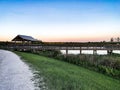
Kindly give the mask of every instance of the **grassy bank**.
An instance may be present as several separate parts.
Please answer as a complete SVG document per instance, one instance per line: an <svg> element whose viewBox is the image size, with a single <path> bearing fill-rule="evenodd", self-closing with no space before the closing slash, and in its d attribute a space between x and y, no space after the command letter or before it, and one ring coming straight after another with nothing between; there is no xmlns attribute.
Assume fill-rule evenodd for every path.
<svg viewBox="0 0 120 90"><path fill-rule="evenodd" d="M38 77L39 75L44 77L44 80L47 85L49 89L50 90L119 90L120 88L120 81L106 76L87 69L64 62L49 58L33 54L20 52L15 52L19 55L27 62L30 63L33 68L37 69L40 73L37 73Z"/></svg>
<svg viewBox="0 0 120 90"><path fill-rule="evenodd" d="M50 50L46 50L42 51L35 52L29 51L32 53L33 53L43 56L52 58L66 62L77 65L77 66L81 66L88 69L101 73L106 75L120 80L120 55L116 54L104 55L92 55L84 54L78 55L70 54L66 56L60 53L60 51Z"/></svg>

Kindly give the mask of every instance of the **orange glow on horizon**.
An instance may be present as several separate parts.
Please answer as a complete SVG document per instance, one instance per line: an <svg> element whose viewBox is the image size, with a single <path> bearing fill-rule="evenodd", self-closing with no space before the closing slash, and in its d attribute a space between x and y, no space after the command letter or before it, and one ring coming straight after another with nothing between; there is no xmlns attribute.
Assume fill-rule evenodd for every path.
<svg viewBox="0 0 120 90"><path fill-rule="evenodd" d="M49 42L96 42L105 41L109 41L110 39L110 37L99 37L95 38L95 37L81 38L77 38L73 37L67 38L63 37L59 38L58 37L54 38L50 37L52 38L43 38L42 41Z"/></svg>
<svg viewBox="0 0 120 90"><path fill-rule="evenodd" d="M0 37L0 41L10 41L16 36L11 36L3 35L5 36L1 35Z"/></svg>
<svg viewBox="0 0 120 90"><path fill-rule="evenodd" d="M0 37L0 41L11 41L6 37Z"/></svg>
<svg viewBox="0 0 120 90"><path fill-rule="evenodd" d="M61 37L63 36L59 37L45 37L35 36L37 37L33 36L35 38L39 40L42 40L44 42L98 42L105 41L109 41L111 37L106 36L100 37L95 37L97 36L91 37L76 37L78 36L74 37ZM10 41L16 36L12 37L14 36L9 37L4 36L0 37L0 41Z"/></svg>

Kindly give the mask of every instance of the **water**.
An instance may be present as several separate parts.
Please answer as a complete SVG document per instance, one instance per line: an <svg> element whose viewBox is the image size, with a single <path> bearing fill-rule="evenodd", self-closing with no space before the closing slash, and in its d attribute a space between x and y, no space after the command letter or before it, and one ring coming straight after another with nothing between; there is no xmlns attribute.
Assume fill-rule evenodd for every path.
<svg viewBox="0 0 120 90"><path fill-rule="evenodd" d="M34 85L34 81L30 80L33 78L33 74L32 72L26 64L20 60L20 58L15 54L9 51L1 50L0 51L0 90L36 90L36 87Z"/></svg>
<svg viewBox="0 0 120 90"><path fill-rule="evenodd" d="M115 53L120 54L120 50L114 50L113 53Z"/></svg>
<svg viewBox="0 0 120 90"><path fill-rule="evenodd" d="M107 55L107 50L97 50L97 54L100 55ZM68 53L71 54L80 54L80 51L78 50L69 50ZM82 54L93 54L93 50L82 50ZM113 50L113 54L114 53L120 54L120 50ZM64 55L66 52L65 50L61 50L61 51Z"/></svg>

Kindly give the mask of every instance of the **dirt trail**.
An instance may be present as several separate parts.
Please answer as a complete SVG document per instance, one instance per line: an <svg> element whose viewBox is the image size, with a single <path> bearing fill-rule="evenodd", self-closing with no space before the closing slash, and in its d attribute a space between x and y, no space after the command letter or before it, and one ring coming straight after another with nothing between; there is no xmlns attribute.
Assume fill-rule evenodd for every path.
<svg viewBox="0 0 120 90"><path fill-rule="evenodd" d="M9 51L1 50L0 51L0 90L36 90L34 84L34 83L31 79L33 78L33 74L29 68L28 65L27 65L21 60L20 60L19 56L18 56L15 54Z"/></svg>

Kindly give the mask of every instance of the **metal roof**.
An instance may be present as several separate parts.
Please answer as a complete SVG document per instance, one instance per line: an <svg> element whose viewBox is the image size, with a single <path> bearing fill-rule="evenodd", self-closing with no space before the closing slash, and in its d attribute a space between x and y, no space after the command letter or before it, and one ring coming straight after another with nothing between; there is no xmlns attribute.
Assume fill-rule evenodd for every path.
<svg viewBox="0 0 120 90"><path fill-rule="evenodd" d="M18 35L11 41L39 41L39 40L32 38L34 37L23 35Z"/></svg>

